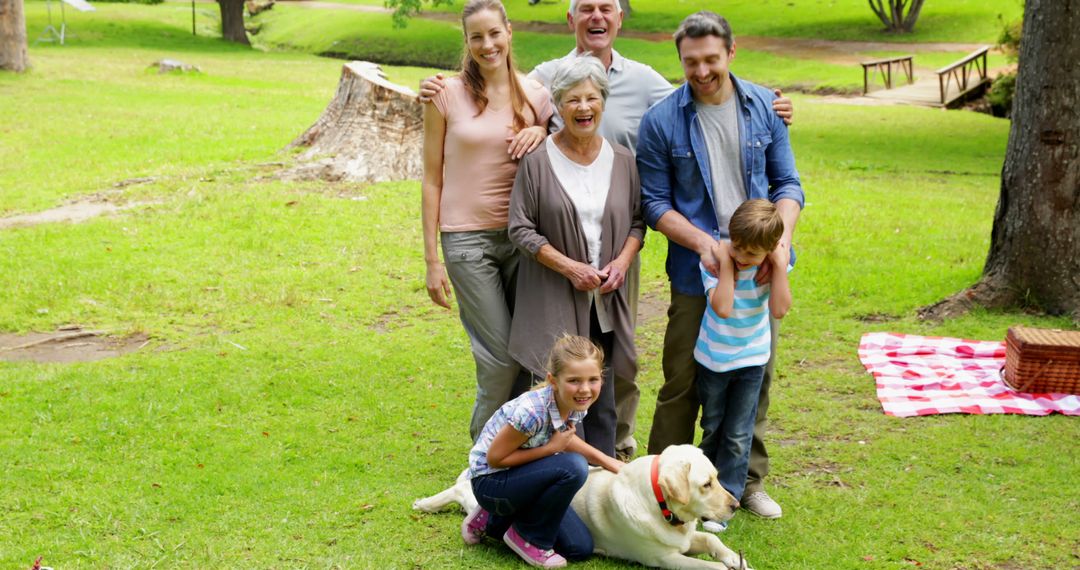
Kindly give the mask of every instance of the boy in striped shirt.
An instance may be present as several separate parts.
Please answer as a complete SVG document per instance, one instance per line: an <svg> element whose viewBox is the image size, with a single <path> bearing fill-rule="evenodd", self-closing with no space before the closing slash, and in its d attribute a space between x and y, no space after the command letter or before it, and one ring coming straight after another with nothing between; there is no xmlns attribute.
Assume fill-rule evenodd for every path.
<svg viewBox="0 0 1080 570"><path fill-rule="evenodd" d="M784 229L784 223L774 204L763 198L743 202L730 217L729 232L731 241L718 241L715 247L716 258L720 261L720 274L716 277L700 266L706 296L708 300L694 353L698 365L697 390L702 411L701 424L703 435L700 447L719 471L719 482L735 497L742 497L746 482L751 442L763 374L771 353L770 318L782 319L792 302L788 276L789 267L777 268L775 250ZM706 521L703 528L716 533L727 526L719 521Z"/></svg>

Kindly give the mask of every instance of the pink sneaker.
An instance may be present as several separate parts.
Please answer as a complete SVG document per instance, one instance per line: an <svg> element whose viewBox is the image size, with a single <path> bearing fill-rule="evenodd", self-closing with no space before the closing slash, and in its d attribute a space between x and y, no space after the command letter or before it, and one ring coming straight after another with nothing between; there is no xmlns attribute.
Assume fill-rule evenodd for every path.
<svg viewBox="0 0 1080 570"><path fill-rule="evenodd" d="M461 526L461 534L463 539L466 544L471 545L479 544L486 534L486 528L489 517L489 513L478 504L465 518Z"/></svg>
<svg viewBox="0 0 1080 570"><path fill-rule="evenodd" d="M523 539L512 526L506 532L503 537L504 542L525 561L530 565L543 568L564 568L567 564L566 559L552 550L543 550L531 544Z"/></svg>

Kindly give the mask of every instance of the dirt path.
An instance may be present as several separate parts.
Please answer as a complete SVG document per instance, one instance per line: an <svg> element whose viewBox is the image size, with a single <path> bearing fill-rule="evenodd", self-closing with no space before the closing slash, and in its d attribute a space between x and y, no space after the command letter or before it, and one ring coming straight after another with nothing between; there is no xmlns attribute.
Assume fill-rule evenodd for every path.
<svg viewBox="0 0 1080 570"><path fill-rule="evenodd" d="M149 344L150 339L146 334L140 333L122 337L110 336L102 331L85 330L76 325L70 325L52 333L32 333L24 335L0 334L0 361L29 361L43 363L56 363L89 362L118 356L139 350Z"/></svg>
<svg viewBox="0 0 1080 570"><path fill-rule="evenodd" d="M37 212L4 217L0 217L0 230L12 228L28 227L42 224L57 223L80 223L101 216L116 213L149 204L151 202L140 202L116 203L109 195L99 194L75 199L60 206Z"/></svg>

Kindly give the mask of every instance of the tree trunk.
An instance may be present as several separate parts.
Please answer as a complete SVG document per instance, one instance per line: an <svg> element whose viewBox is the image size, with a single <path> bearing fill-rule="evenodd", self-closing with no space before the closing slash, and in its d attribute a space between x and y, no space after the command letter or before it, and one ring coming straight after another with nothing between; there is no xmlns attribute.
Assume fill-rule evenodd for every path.
<svg viewBox="0 0 1080 570"><path fill-rule="evenodd" d="M891 33L912 33L925 0L887 0L888 5L884 5L884 0L868 0L869 6L885 27L885 31Z"/></svg>
<svg viewBox="0 0 1080 570"><path fill-rule="evenodd" d="M1080 35L1080 6L1069 0L1029 0L1025 9L1017 82L1009 141L991 237L991 245L981 281L968 290L924 310L924 315L934 318L960 313L975 303L996 308L1020 304L1034 306L1052 314L1068 314L1080 322L1080 110Z"/></svg>
<svg viewBox="0 0 1080 570"><path fill-rule="evenodd" d="M630 0L619 0L619 3L625 15L624 17L631 15L632 9L630 4Z"/></svg>
<svg viewBox="0 0 1080 570"><path fill-rule="evenodd" d="M27 40L25 18L23 8L23 0L0 0L0 69L21 72L25 70L28 65L27 50Z"/></svg>
<svg viewBox="0 0 1080 570"><path fill-rule="evenodd" d="M284 172L281 177L288 179L312 179L380 182L422 178L423 169L423 108L411 89L387 81L379 66L372 62L349 62L344 66L336 95L317 122L289 145L309 147L297 160L305 163Z"/></svg>
<svg viewBox="0 0 1080 570"><path fill-rule="evenodd" d="M250 45L246 32L244 21L244 0L217 0L220 9L222 32L223 39L234 42L246 45Z"/></svg>

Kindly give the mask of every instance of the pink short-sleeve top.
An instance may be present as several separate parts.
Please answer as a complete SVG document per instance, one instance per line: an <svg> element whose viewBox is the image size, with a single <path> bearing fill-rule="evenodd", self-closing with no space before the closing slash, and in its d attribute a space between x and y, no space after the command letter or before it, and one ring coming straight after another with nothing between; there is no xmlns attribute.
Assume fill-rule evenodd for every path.
<svg viewBox="0 0 1080 570"><path fill-rule="evenodd" d="M443 182L440 206L440 232L474 231L507 228L509 200L517 169L517 162L508 156L508 138L513 137L513 110L510 104L501 109L493 109L490 105L477 116L477 109L459 76L447 80L445 88L433 98L433 102L446 121L446 127L443 151ZM536 125L546 126L553 112L549 92L536 81L522 79L522 84L526 95L537 115ZM525 109L526 118L531 114Z"/></svg>

